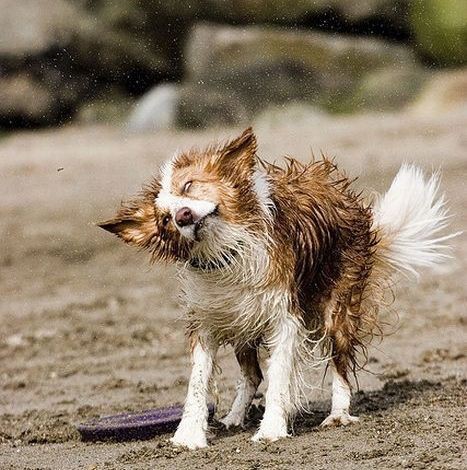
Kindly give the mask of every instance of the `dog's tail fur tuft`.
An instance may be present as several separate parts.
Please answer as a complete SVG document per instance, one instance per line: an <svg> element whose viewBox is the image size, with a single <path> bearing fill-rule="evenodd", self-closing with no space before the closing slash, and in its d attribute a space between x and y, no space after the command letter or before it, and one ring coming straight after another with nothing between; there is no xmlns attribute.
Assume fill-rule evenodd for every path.
<svg viewBox="0 0 467 470"><path fill-rule="evenodd" d="M444 195L439 195L440 172L434 173L427 179L422 170L414 165L404 164L400 169L387 192L377 200L374 209L374 228L380 239L376 251L376 261L391 277L397 273L408 276L419 276L418 269L422 267L433 267L450 258L450 247L447 242L462 232L441 235L441 232L447 227L449 218Z"/></svg>

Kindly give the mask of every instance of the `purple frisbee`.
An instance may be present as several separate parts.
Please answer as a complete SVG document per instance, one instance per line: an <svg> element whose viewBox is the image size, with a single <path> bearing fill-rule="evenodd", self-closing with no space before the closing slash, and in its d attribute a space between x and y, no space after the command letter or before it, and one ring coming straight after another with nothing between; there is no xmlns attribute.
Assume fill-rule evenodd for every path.
<svg viewBox="0 0 467 470"><path fill-rule="evenodd" d="M173 405L165 408L147 410L139 413L125 413L97 418L81 424L77 425L77 429L83 441L99 441L108 440L123 441L148 439L161 434L174 431L181 419L183 412L183 405ZM215 407L211 404L208 405L209 415L209 419L213 418Z"/></svg>

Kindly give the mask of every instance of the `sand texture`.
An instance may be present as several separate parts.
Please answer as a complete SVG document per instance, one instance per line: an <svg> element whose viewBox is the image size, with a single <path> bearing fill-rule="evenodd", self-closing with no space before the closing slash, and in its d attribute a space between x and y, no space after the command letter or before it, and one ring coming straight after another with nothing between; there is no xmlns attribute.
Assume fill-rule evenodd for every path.
<svg viewBox="0 0 467 470"><path fill-rule="evenodd" d="M352 407L361 422L348 428L324 429L317 427L329 409L329 379L320 372L316 377L316 390L310 394L312 412L296 420L293 437L270 445L250 443L257 417L253 417L246 429L226 432L213 430L210 448L192 452L172 448L166 435L146 441L119 443L82 443L73 425L91 417L167 405L184 400L189 370L181 311L177 304L177 286L172 268L150 267L145 256L92 225L112 215L121 199L132 194L175 149L208 143L214 138L234 135L237 129L199 133L161 133L153 136L127 135L120 130L102 127L72 128L20 134L0 138L1 211L0 290L0 469L308 469L372 469L376 468L457 469L466 467L466 379L467 235L455 239L452 262L433 273L424 273L419 282L402 282L389 319L399 316L392 334L370 349L369 372L361 372ZM331 154L350 175L361 177L355 186L383 191L403 161L415 161L427 169L443 167L442 189L446 192L453 213L452 229L467 230L467 112L461 112L431 117L401 115L303 119L299 121L261 122L257 129L261 156L273 160L286 153L307 160L311 151ZM233 396L238 370L230 350L221 351L222 376L218 377L221 416L226 411Z"/></svg>

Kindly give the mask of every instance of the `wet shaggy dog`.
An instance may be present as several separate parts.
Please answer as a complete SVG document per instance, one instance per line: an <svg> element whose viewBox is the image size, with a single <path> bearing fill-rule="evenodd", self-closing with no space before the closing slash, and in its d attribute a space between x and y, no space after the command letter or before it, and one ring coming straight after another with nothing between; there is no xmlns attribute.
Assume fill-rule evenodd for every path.
<svg viewBox="0 0 467 470"><path fill-rule="evenodd" d="M438 175L426 179L419 168L403 165L387 193L369 204L351 189L351 182L326 158L306 164L288 158L283 168L258 159L256 138L250 128L237 138L225 144L177 154L161 168L161 173L133 200L122 205L116 217L99 225L128 243L148 250L156 262L177 263L180 271L182 302L185 308L191 349L192 371L182 420L172 440L174 444L194 449L207 446L207 397L217 351L220 345L232 345L242 373L231 409L222 421L227 427L241 425L263 376L258 359L258 348L268 351L266 404L264 416L253 439L273 441L288 436L289 419L306 403L306 369L327 360L332 372L332 410L322 425L350 424L358 419L349 414L350 398L349 374L356 371L369 340L378 328L378 310L384 303L384 294L392 288L399 275L416 274L416 268L435 265L446 257L446 241L456 234L439 235L446 225L447 215L443 196L438 197Z"/></svg>

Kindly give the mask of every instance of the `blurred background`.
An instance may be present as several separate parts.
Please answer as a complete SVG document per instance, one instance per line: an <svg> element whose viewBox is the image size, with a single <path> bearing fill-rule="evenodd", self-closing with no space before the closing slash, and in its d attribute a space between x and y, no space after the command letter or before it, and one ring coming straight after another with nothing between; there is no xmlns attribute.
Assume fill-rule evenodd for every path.
<svg viewBox="0 0 467 470"><path fill-rule="evenodd" d="M133 131L235 125L248 122L273 107L281 109L297 104L326 113L348 113L396 110L415 104L423 111L432 112L466 104L467 96L467 0L190 0L0 0L0 128L8 129L54 126L72 122L83 123L102 122L123 124Z"/></svg>

